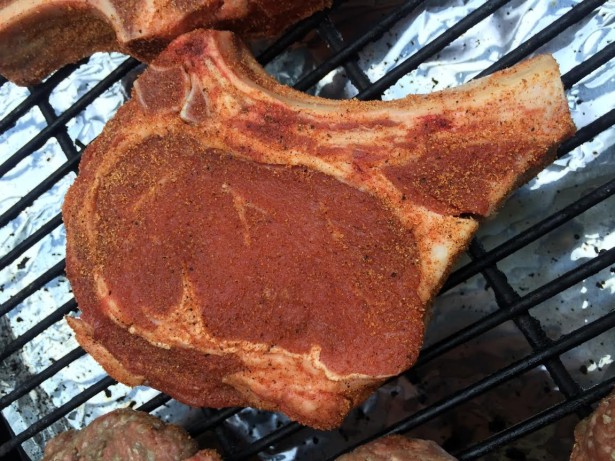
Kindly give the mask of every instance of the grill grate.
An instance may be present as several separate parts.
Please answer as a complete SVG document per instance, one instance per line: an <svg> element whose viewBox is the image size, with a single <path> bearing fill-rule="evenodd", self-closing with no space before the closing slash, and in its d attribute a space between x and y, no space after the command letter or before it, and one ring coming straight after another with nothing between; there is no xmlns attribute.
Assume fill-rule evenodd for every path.
<svg viewBox="0 0 615 461"><path fill-rule="evenodd" d="M362 443L388 433L410 433L453 411L463 412L466 404L542 366L561 395L560 401L519 421L513 421L470 443L447 440L450 447L462 461L492 456L501 451L515 460L518 440L570 416L578 419L587 415L593 403L607 394L615 384L615 378L605 373L598 383L584 388L572 371L566 359L567 352L608 333L607 341L614 342L615 314L613 310L553 339L540 319L530 311L607 269L615 264L615 248L602 248L594 256L521 295L513 272L506 263L508 257L524 251L559 231L571 237L570 223L608 200L615 191L615 179L597 186L588 185L580 195L546 217L496 245L488 245L488 238L473 240L468 251L469 260L451 274L440 295L446 295L476 277L481 277L493 294L497 308L487 313L425 346L415 367L386 385L394 384L403 379L429 389L429 384L422 383L424 370L431 364L511 321L527 343L526 354L496 368L436 400L420 407L409 405L402 418L375 429L358 423L354 434L340 434L345 443L335 445L319 458L330 459ZM359 64L360 54L397 24L433 1L412 0L391 7L369 29L347 41L336 21L349 1L337 1L330 11L318 13L295 27L258 55L261 64L270 63L297 43L318 36L329 48L329 55L293 83L296 89L309 91L341 65L357 92L356 97L363 100L380 98L403 78L440 53L474 27L506 6L513 8L520 3L509 0L491 0L481 4L459 21L430 40L378 79L372 81ZM52 92L87 61L62 68L42 84L29 88L29 94L0 120L0 136L9 137L19 120L36 107L47 123L14 153L2 153L0 177L7 178L19 164L54 139L66 157L65 162L0 214L0 228L7 228L49 190L77 168L84 146L70 137L68 127L72 121L110 88L136 69L139 63L129 57L67 108L57 115L50 101ZM241 443L227 422L243 418L244 410L237 408L204 411L201 418L187 425L192 435L213 434L226 460L242 460L270 456L295 444L315 446L326 435L280 418L276 427L247 443ZM585 0L578 3L478 74L482 76L516 63L596 15L606 0ZM111 377L103 377L47 414L39 415L26 429L17 434L9 434L0 447L0 457L11 455L29 459L21 445L116 383ZM5 409L69 366L86 356L82 348L74 348L42 370L28 376L0 398L0 409ZM5 362L68 313L78 310L73 299L62 304L26 331L4 343L0 352L0 359ZM10 271L27 252L61 227L61 216L57 213L0 256L0 271ZM4 300L0 307L0 316L7 316L27 299L64 275L64 259L54 262L31 282ZM561 159L614 126L615 108L579 128L576 135L560 147L557 156ZM563 75L564 86L570 93L580 81L607 64L615 55L615 44L605 42L599 51ZM145 411L153 411L173 400L160 393L137 407ZM0 90L10 85L0 76ZM614 220L612 215L604 217L606 223ZM602 155L609 155L608 145Z"/></svg>

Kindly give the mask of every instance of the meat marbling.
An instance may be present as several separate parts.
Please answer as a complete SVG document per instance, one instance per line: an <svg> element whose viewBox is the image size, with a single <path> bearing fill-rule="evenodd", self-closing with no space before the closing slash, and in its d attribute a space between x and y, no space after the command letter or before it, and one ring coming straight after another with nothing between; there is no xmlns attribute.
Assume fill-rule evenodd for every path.
<svg viewBox="0 0 615 461"><path fill-rule="evenodd" d="M68 192L63 209L67 235L67 273L82 311L80 319L68 318L82 346L116 379L129 385L147 384L191 405L215 407L247 405L281 411L299 422L318 428L333 428L383 381L410 367L419 355L429 305L457 256L464 250L481 217L491 214L511 191L552 161L557 144L574 132L555 60L543 55L486 78L450 90L388 102L332 101L309 96L278 84L263 71L237 37L228 32L196 31L176 39L137 80L133 95L84 153L78 178Z"/></svg>
<svg viewBox="0 0 615 461"><path fill-rule="evenodd" d="M183 33L200 28L215 28L232 30L245 36L271 36L314 12L323 9L331 4L331 0L154 0L0 0L0 74L19 85L30 85L38 82L56 69L99 51L119 51L133 56L148 63L173 39Z"/></svg>

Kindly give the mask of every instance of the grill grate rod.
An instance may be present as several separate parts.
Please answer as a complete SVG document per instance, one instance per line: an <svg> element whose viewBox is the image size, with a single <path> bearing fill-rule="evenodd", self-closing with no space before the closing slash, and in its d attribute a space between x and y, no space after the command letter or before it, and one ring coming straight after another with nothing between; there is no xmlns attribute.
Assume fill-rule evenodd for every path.
<svg viewBox="0 0 615 461"><path fill-rule="evenodd" d="M159 393L159 394L136 408L136 410L147 412L149 413L170 401L173 398L163 393Z"/></svg>
<svg viewBox="0 0 615 461"><path fill-rule="evenodd" d="M67 157L72 158L77 156L78 152L73 142L68 134L67 126L65 124L57 130L54 136ZM43 115L48 125L52 125L58 117L48 100L43 100L38 105L39 109Z"/></svg>
<svg viewBox="0 0 615 461"><path fill-rule="evenodd" d="M74 409L78 407L94 396L118 382L107 376L86 389L50 413L44 416L28 427L28 428L0 446L0 458L22 443L48 427L55 422Z"/></svg>
<svg viewBox="0 0 615 461"><path fill-rule="evenodd" d="M77 115L82 111L113 84L118 81L127 73L140 63L132 58L128 58L108 75L97 84L76 102L42 130L10 157L0 165L0 176L3 176L34 151L41 148L50 137L63 127L66 123Z"/></svg>
<svg viewBox="0 0 615 461"><path fill-rule="evenodd" d="M57 214L38 229L16 245L6 254L0 258L0 270L6 267L15 261L22 254L38 242L47 236L56 228L62 224L62 218L61 214Z"/></svg>
<svg viewBox="0 0 615 461"><path fill-rule="evenodd" d="M447 280L440 292L443 292L479 273L484 268L493 263L502 259L568 221L598 203L613 195L613 180L583 197L572 204L531 227L493 249L485 253L485 257L479 260L475 260L452 273ZM615 108L579 130L574 136L560 145L557 156L561 157L598 135L615 124Z"/></svg>
<svg viewBox="0 0 615 461"><path fill-rule="evenodd" d="M446 338L422 350L418 360L414 367L420 366L455 347L468 341L480 335L502 323L552 297L615 263L615 248L611 248L551 281L522 297L511 305L508 310L499 310L487 315L480 320L460 330Z"/></svg>
<svg viewBox="0 0 615 461"><path fill-rule="evenodd" d="M520 301L520 296L508 282L506 276L493 264L484 270L483 274L494 292L499 309L506 311L516 302ZM514 323L534 350L544 347L548 347L553 342L547 336L539 321L526 311L513 318ZM565 397L569 399L581 393L581 388L574 380L564 366L559 357L554 357L543 363L553 380ZM475 240L471 244L469 250L471 257L475 259L481 259L485 252L480 243ZM585 416L591 412L591 408L587 407L580 416Z"/></svg>
<svg viewBox="0 0 615 461"><path fill-rule="evenodd" d="M239 461L244 460L257 453L265 449L269 446L285 438L289 437L305 427L296 422L291 422L273 431L269 434L254 442L246 449L236 453L232 453L224 458L228 461Z"/></svg>
<svg viewBox="0 0 615 461"><path fill-rule="evenodd" d="M71 351L42 371L30 377L25 381L16 386L15 389L5 396L0 397L0 410L5 408L12 403L32 390L37 386L52 376L53 376L73 362L86 354L82 348L78 347Z"/></svg>
<svg viewBox="0 0 615 461"><path fill-rule="evenodd" d="M27 286L11 297L0 306L0 316L4 315L10 311L32 294L37 291L52 280L64 274L65 264L64 258L42 274Z"/></svg>
<svg viewBox="0 0 615 461"><path fill-rule="evenodd" d="M412 0L407 2L389 14L375 25L370 28L368 32L364 34L352 42L338 49L334 50L335 52L316 68L296 82L293 86L296 90L305 91L312 87L321 79L331 71L356 56L359 51L369 43L378 39L397 22L408 15L421 4L425 1L423 0Z"/></svg>
<svg viewBox="0 0 615 461"><path fill-rule="evenodd" d="M334 51L340 50L343 46L343 41L341 33L337 29L332 22L329 16L326 16L322 22L318 25L318 33ZM349 79L354 86L360 90L367 88L371 82L367 76L355 61L347 61L343 66Z"/></svg>
<svg viewBox="0 0 615 461"><path fill-rule="evenodd" d="M557 36L571 26L583 19L598 7L604 4L608 0L585 0L576 5L569 11L513 50L502 57L492 65L478 74L475 78L483 77L499 70L512 66Z"/></svg>
<svg viewBox="0 0 615 461"><path fill-rule="evenodd" d="M502 244L484 253L482 258L474 260L451 274L442 288L441 294L477 274L486 267L503 259L562 225L567 223L577 216L594 206L609 198L615 194L615 178L607 183L595 189L578 200L511 238Z"/></svg>
<svg viewBox="0 0 615 461"><path fill-rule="evenodd" d="M334 0L330 9L322 10L296 24L289 30L280 36L276 41L263 51L256 56L256 60L263 66L270 62L276 57L284 52L296 42L304 38L309 33L313 31L326 15L337 8L348 0Z"/></svg>
<svg viewBox="0 0 615 461"><path fill-rule="evenodd" d="M81 153L78 154L67 161L31 190L0 216L0 227L6 226L10 221L14 219L44 193L48 190L56 183L67 174L77 168L79 161L81 157Z"/></svg>
<svg viewBox="0 0 615 461"><path fill-rule="evenodd" d="M360 100L365 100L379 98L385 90L392 86L400 79L410 72L414 70L423 62L443 49L456 39L480 22L492 14L501 7L511 0L490 0L478 8L430 42L424 46L411 56L378 80L365 90L358 93L355 97Z"/></svg>
<svg viewBox="0 0 615 461"><path fill-rule="evenodd" d="M438 416L453 408L462 404L538 366L544 362L556 357L605 332L615 327L615 312L611 312L603 317L592 322L568 334L564 335L550 345L538 349L529 355L466 387L444 398L382 430L346 448L347 451L384 435L396 433L405 433ZM342 453L339 453L329 459L334 459Z"/></svg>
<svg viewBox="0 0 615 461"><path fill-rule="evenodd" d="M585 126L578 130L574 136L561 144L558 150L558 158L578 147L582 144L592 139L597 135L601 133L615 124L615 109L611 109L611 110Z"/></svg>
<svg viewBox="0 0 615 461"><path fill-rule="evenodd" d="M30 110L42 100L48 98L52 90L78 68L82 64L72 64L62 68L56 72L44 82L33 87L28 87L30 94L8 114L0 120L0 134L2 134L14 126L18 119Z"/></svg>
<svg viewBox="0 0 615 461"><path fill-rule="evenodd" d="M26 344L44 331L53 324L63 319L64 316L71 312L77 311L77 304L74 298L63 304L63 305L43 319L38 322L34 326L10 343L6 345L4 349L0 353L0 361L4 360L12 354L22 348Z"/></svg>
<svg viewBox="0 0 615 461"><path fill-rule="evenodd" d="M467 16L465 18L419 50L413 55L375 82L367 89L356 95L356 99L372 99L378 97L388 88L392 86L401 78L408 73L416 69L423 62L441 50L483 19L508 2L504 1L497 5L490 2L485 4ZM597 7L606 2L606 0L586 0L574 7L567 13L511 52L501 58L488 68L484 70L473 78L481 77L500 69L507 67L519 61L572 25L580 21ZM483 9L487 11L483 14Z"/></svg>
<svg viewBox="0 0 615 461"><path fill-rule="evenodd" d="M615 57L615 42L611 42L607 46L585 61L579 64L562 76L563 85L566 90L570 89L573 85L581 80Z"/></svg>
<svg viewBox="0 0 615 461"><path fill-rule="evenodd" d="M548 409L512 427L507 429L456 455L460 461L475 459L493 450L498 447L511 442L525 435L538 430L574 412L581 406L590 404L603 398L609 394L615 384L615 376L601 383L592 387L581 394L573 400L563 402Z"/></svg>

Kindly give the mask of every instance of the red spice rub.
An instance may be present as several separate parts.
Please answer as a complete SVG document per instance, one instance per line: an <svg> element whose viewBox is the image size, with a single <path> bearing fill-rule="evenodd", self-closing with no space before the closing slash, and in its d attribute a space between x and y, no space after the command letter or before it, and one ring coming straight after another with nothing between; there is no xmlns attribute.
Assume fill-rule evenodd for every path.
<svg viewBox="0 0 615 461"><path fill-rule="evenodd" d="M413 364L420 350L428 308L456 257L462 252L478 225L473 216L490 214L515 187L549 162L558 143L574 132L555 61L545 56L455 90L389 102L330 101L312 97L282 86L268 77L237 38L228 32L198 31L177 39L136 82L133 100L126 104L84 154L79 176L67 195L63 210L67 233L67 272L82 312L81 319L69 319L80 343L117 379L128 384L149 384L186 403L205 406L249 405L284 412L292 418L318 428L333 428L379 384ZM528 114L541 120L539 124L526 121Z"/></svg>
<svg viewBox="0 0 615 461"><path fill-rule="evenodd" d="M232 30L244 36L255 37L272 36L278 34L291 25L315 12L330 6L331 0L302 1L289 0L112 0L103 2L91 0L2 0L0 4L0 74L19 85L31 85L37 83L56 69L99 51L119 51L133 56L145 62L151 61L175 38L184 33L201 28L214 28L224 30Z"/></svg>

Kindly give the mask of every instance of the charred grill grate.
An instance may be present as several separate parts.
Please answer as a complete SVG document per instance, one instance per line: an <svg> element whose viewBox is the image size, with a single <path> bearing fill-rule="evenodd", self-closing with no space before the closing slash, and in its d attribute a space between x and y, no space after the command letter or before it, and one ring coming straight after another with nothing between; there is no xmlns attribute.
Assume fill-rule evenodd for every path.
<svg viewBox="0 0 615 461"><path fill-rule="evenodd" d="M478 275L483 277L494 296L497 309L427 345L423 350L416 366L403 376L411 382L421 382L423 368L511 320L528 345L526 354L496 368L437 400L408 410L402 418L373 430L363 430L360 424L354 435L342 434L345 444L332 449L322 458L333 459L342 452L384 434L410 432L451 411L462 411L464 404L536 368L544 367L562 397L558 403L512 423L495 425L491 433L469 443L449 440L448 445L461 460L475 459L502 450L511 459L519 459L515 441L573 414L579 419L591 412L591 404L607 394L615 384L615 377L606 374L597 384L584 388L564 360L566 353L609 331L614 344L615 313L611 305L609 312L552 340L544 326L530 311L584 281L613 267L615 263L615 248L598 250L595 256L522 295L509 280L515 277L504 267L506 258L535 244L611 197L615 191L615 180L611 180L584 193L512 237L486 249L479 240L474 240L469 249L469 261L453 272L442 290L442 295ZM340 65L357 91L358 99L378 99L402 78L439 53L469 30L511 2L507 0L490 0L479 6L457 23L436 36L377 80L372 81L357 63L357 56L364 48L429 1L412 0L391 8L369 29L347 42L335 19L337 10L343 2L337 2L331 11L319 13L295 27L257 56L262 64L268 63L299 41L317 34L329 49L329 56L295 81L294 86L301 90L309 90ZM0 136L11 136L11 131L23 116L36 107L47 123L15 152L1 154L0 175L5 179L25 159L31 156L53 138L67 157L63 164L1 213L0 228L6 228L63 178L76 171L84 145L72 140L67 128L72 120L140 64L130 57L80 97L67 109L57 115L50 102L51 93L83 63L66 67L38 86L29 88L29 94L0 121ZM205 410L201 419L188 425L193 435L212 434L226 460L250 459L261 453L271 454L271 447L294 443L315 445L322 434L281 419L276 427L247 444L238 442L225 422L242 416L242 409ZM538 50L550 41L587 20L606 0L585 0L577 4L479 74L485 75L518 62ZM21 445L116 383L109 376L91 385L50 412L38 415L24 431L14 435L9 428L0 448L0 457L19 454L22 459L29 459ZM86 354L78 347L53 362L46 368L19 381L10 392L0 395L0 409L6 408ZM0 271L13 271L18 260L25 264L24 254L62 225L60 214L56 214L0 255ZM23 347L68 313L77 311L75 300L69 300L17 337L5 343L0 351L0 360L4 361L19 354ZM0 305L0 316L6 316L31 296L64 275L64 261L60 259ZM558 155L560 159L615 125L615 108L578 129L574 137L561 146ZM615 43L605 43L598 52L563 75L565 90L571 90L578 82L610 61L615 55ZM139 406L146 411L153 411L172 400L161 394ZM8 83L0 76L0 88Z"/></svg>

